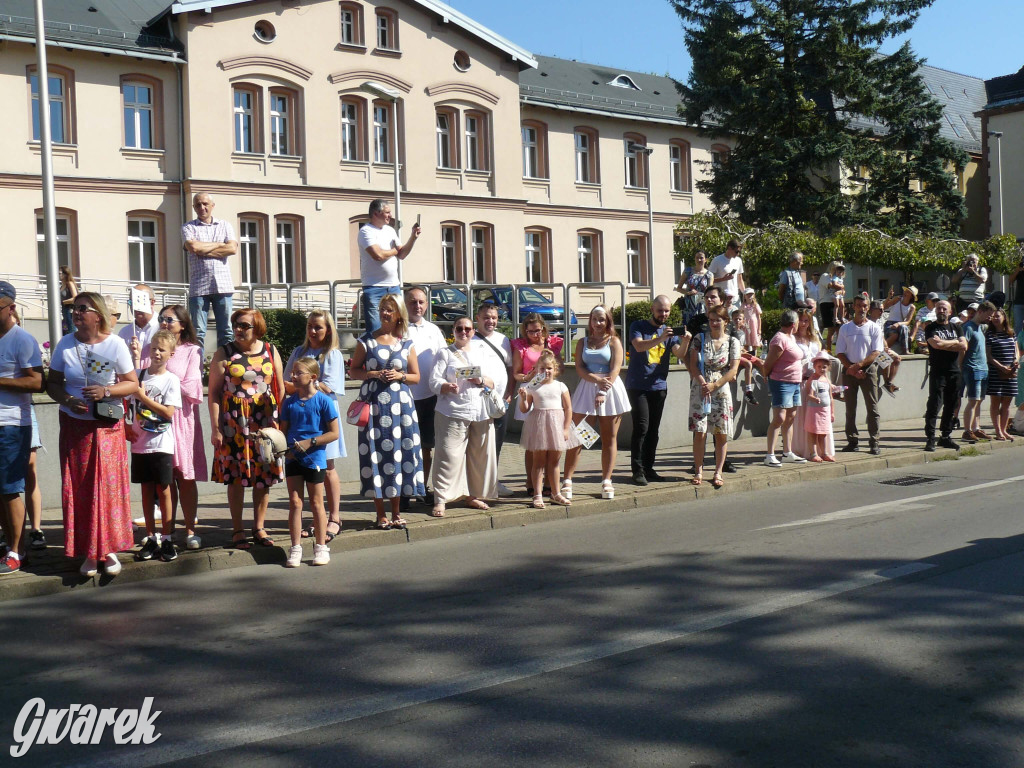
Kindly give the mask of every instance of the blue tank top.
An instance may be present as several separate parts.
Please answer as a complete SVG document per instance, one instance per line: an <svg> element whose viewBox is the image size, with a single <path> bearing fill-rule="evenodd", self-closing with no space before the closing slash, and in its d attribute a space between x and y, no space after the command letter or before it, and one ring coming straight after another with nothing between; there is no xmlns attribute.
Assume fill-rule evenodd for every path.
<svg viewBox="0 0 1024 768"><path fill-rule="evenodd" d="M611 352L611 347L610 343L599 349L595 350L590 349L585 340L582 356L582 360L587 370L596 374L608 374L610 371Z"/></svg>

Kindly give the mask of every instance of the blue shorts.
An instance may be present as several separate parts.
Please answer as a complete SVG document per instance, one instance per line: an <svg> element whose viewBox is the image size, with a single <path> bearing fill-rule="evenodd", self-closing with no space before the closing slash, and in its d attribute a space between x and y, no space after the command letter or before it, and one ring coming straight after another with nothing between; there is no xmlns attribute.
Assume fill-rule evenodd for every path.
<svg viewBox="0 0 1024 768"><path fill-rule="evenodd" d="M15 495L25 492L25 480L31 447L32 426L9 426L0 426L0 495Z"/></svg>
<svg viewBox="0 0 1024 768"><path fill-rule="evenodd" d="M980 400L984 398L987 391L988 375L987 371L982 372L974 370L968 367L964 367L962 374L962 381L965 395L970 400Z"/></svg>
<svg viewBox="0 0 1024 768"><path fill-rule="evenodd" d="M785 409L797 407L801 405L800 389L801 384L798 382L785 382L769 379L769 385L772 401L772 407Z"/></svg>

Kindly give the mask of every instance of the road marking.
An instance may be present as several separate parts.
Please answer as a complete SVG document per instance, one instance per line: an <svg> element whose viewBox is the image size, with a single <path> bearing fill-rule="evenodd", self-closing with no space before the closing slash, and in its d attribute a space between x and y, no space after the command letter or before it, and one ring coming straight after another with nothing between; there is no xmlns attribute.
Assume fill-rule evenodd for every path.
<svg viewBox="0 0 1024 768"><path fill-rule="evenodd" d="M869 516L883 515L893 511L894 507L899 506L901 511L929 509L934 505L922 503L928 500L977 491L1013 483L1024 480L1024 475L988 482L915 496L900 500L883 501L872 504L823 514L813 517L765 527L756 530L771 530L824 523Z"/></svg>
<svg viewBox="0 0 1024 768"><path fill-rule="evenodd" d="M385 694L367 696L317 711L263 720L252 726L241 723L204 732L201 725L186 743L174 743L161 739L156 747L107 752L77 764L72 768L144 768L208 755L225 750L285 737L450 698L559 671L673 641L832 598L894 579L901 575L935 567L931 564L914 562L879 571L866 572L848 579L804 591L792 591L758 603L721 611L659 628L624 634L617 640L572 649L540 658L507 665L489 671L467 675L438 684L414 687Z"/></svg>

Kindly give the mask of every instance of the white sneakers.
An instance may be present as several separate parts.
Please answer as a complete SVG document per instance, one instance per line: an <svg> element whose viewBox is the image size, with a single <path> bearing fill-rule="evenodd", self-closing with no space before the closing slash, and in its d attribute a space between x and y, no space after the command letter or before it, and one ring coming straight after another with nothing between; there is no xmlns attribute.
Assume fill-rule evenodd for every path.
<svg viewBox="0 0 1024 768"><path fill-rule="evenodd" d="M122 566L115 554L112 553L107 555L105 562L105 573L109 576L114 576L120 573L122 569Z"/></svg>
<svg viewBox="0 0 1024 768"><path fill-rule="evenodd" d="M606 479L602 481L602 499L609 500L614 498L614 487L610 479Z"/></svg>
<svg viewBox="0 0 1024 768"><path fill-rule="evenodd" d="M502 483L498 481L497 488L498 496L501 498L508 498L513 496L514 492L509 488Z"/></svg>
<svg viewBox="0 0 1024 768"><path fill-rule="evenodd" d="M321 566L329 564L330 560L330 551L327 545L314 544L312 565L317 566ZM301 565L302 555L302 549L301 545L294 545L289 548L289 553L285 565L289 568L296 568Z"/></svg>
<svg viewBox="0 0 1024 768"><path fill-rule="evenodd" d="M317 566L327 565L330 561L330 551L327 545L314 544L314 555L312 565Z"/></svg>
<svg viewBox="0 0 1024 768"><path fill-rule="evenodd" d="M782 459L782 463L805 463L807 460L801 456L797 455L791 451L790 452L784 453Z"/></svg>
<svg viewBox="0 0 1024 768"><path fill-rule="evenodd" d="M187 549L192 550L198 550L201 546L201 538L194 534L186 537L186 545Z"/></svg>
<svg viewBox="0 0 1024 768"><path fill-rule="evenodd" d="M781 462L777 459L773 452L766 455L763 461L764 465L771 467L776 467L781 466Z"/></svg>

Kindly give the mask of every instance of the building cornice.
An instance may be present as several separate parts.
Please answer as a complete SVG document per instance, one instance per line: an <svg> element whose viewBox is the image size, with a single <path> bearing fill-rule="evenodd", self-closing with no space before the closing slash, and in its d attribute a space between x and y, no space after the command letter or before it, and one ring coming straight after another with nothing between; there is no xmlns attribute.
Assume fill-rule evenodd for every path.
<svg viewBox="0 0 1024 768"><path fill-rule="evenodd" d="M425 91L428 96L432 97L452 93L462 93L478 99L483 100L495 105L501 100L499 96L481 87L472 84L455 81L450 81L431 85L426 87Z"/></svg>
<svg viewBox="0 0 1024 768"><path fill-rule="evenodd" d="M344 70L328 75L328 81L335 85L351 81L360 83L369 80L389 85L407 94L412 91L412 84L393 75L370 69L361 69L357 70Z"/></svg>
<svg viewBox="0 0 1024 768"><path fill-rule="evenodd" d="M54 180L55 190L71 192L91 192L121 194L178 194L181 186L177 180L172 181L119 179L92 177L65 177L57 176ZM0 173L0 188L41 190L41 177L37 175L8 173Z"/></svg>
<svg viewBox="0 0 1024 768"><path fill-rule="evenodd" d="M217 64L224 71L242 68L265 68L276 69L303 80L308 81L312 76L313 72L298 64L287 60L269 56L251 55L243 55L220 60Z"/></svg>

